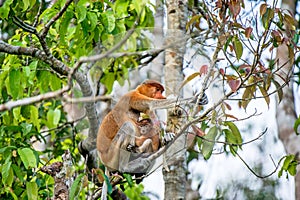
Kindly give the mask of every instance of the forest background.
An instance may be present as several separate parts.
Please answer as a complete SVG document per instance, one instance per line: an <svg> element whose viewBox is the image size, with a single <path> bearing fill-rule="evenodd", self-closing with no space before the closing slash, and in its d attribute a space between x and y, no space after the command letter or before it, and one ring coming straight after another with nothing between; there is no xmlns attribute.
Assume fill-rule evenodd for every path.
<svg viewBox="0 0 300 200"><path fill-rule="evenodd" d="M65 194L65 198L98 199L102 186L95 182L105 181L108 186L108 192L111 196L115 184L131 199L162 198L162 194L150 188L163 182L154 175L163 171L165 199L236 198L251 199L300 199L299 146L299 110L297 102L299 98L299 12L295 1L254 1L232 0L202 1L160 1L118 0L114 1L64 0L49 1L25 0L0 0L0 40L0 153L0 197L4 199L44 199ZM111 182L95 164L95 140L99 124L116 100L145 79L154 79L164 82L167 96L184 96L207 93L210 103L203 107L184 107L184 116L171 116L166 113L160 114L167 128L182 136L177 139L181 144L171 144L168 148L173 151L163 156L179 162L163 164L165 168L152 169L142 184L136 184L130 175L124 175L121 182ZM195 145L187 150L185 143L188 135L195 135ZM65 191L59 194L59 183L64 183ZM240 162L243 168L237 167ZM144 185L147 192L143 192Z"/></svg>

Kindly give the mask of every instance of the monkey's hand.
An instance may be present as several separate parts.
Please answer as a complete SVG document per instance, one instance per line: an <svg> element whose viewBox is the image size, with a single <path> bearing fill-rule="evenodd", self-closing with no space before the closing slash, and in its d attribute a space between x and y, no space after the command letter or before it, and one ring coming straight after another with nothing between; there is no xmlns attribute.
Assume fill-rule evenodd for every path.
<svg viewBox="0 0 300 200"><path fill-rule="evenodd" d="M125 150L129 148L129 149L135 146L135 135L132 133L135 133L135 129L133 124L129 122L125 122L120 128L118 132L113 140L113 142L115 142L117 148L125 149Z"/></svg>
<svg viewBox="0 0 300 200"><path fill-rule="evenodd" d="M161 140L161 142L163 146L168 144L169 143L175 138L175 134L171 132L166 132L168 133L165 133Z"/></svg>

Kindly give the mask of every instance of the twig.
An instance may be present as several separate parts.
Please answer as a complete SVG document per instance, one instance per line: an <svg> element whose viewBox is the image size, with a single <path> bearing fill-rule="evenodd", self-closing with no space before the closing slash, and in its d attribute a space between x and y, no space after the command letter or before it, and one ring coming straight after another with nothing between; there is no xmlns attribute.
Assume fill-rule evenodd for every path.
<svg viewBox="0 0 300 200"><path fill-rule="evenodd" d="M41 13L42 9L42 8L44 4L44 0L41 0L40 3L38 11L36 15L33 23L32 26L35 27L38 25L39 19L40 16L42 12Z"/></svg>
<svg viewBox="0 0 300 200"><path fill-rule="evenodd" d="M0 41L0 52L9 53L7 54L24 55L31 56L39 59L52 66L50 67L57 72L62 75L68 75L70 68L66 66L66 65L56 58L52 56L53 57L48 57L46 54L46 53L39 49L31 47L25 47L15 46L7 43L1 40Z"/></svg>
<svg viewBox="0 0 300 200"><path fill-rule="evenodd" d="M76 103L89 102L104 101L108 101L112 100L112 96L91 96L87 97L75 98L67 97L63 97L63 100L69 103Z"/></svg>
<svg viewBox="0 0 300 200"><path fill-rule="evenodd" d="M50 28L55 22L56 21L61 17L68 7L73 1L74 0L67 0L65 4L59 12L45 25L43 30L40 35L42 39L46 39L45 38Z"/></svg>
<svg viewBox="0 0 300 200"><path fill-rule="evenodd" d="M33 97L24 98L19 100L14 101L10 101L6 103L2 104L0 104L0 111L10 110L13 108L21 106L28 105L40 102L44 100L55 98L56 98L66 92L69 91L70 87L68 86L66 86L61 89L56 91L50 92L43 94L38 95Z"/></svg>
<svg viewBox="0 0 300 200"><path fill-rule="evenodd" d="M197 135L194 133L190 132L190 134L196 135L195 136L200 138L208 142L212 143L216 143L232 146L241 146L252 143L253 142L257 140L262 137L262 136L266 134L267 130L267 127L265 130L260 133L257 137L246 142L240 143L241 144L236 143L232 143L224 141L212 140L206 138L202 136Z"/></svg>
<svg viewBox="0 0 300 200"><path fill-rule="evenodd" d="M19 27L23 29L28 32L36 35L37 33L36 29L34 29L36 28L24 22L16 16L15 16L12 18L14 23Z"/></svg>
<svg viewBox="0 0 300 200"><path fill-rule="evenodd" d="M264 176L257 174L248 164L237 152L233 147L232 149L239 158L244 164L250 172L256 176L257 177L262 179L267 178L271 176L276 172L279 167L282 160L286 158L286 156L282 157L278 162L277 165L276 165L274 170L268 174ZM273 159L272 161L274 162Z"/></svg>

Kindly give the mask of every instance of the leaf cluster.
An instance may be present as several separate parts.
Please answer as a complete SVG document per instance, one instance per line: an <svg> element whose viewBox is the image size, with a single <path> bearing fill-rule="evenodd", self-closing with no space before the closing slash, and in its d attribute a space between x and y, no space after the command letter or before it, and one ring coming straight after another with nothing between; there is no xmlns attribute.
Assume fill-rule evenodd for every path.
<svg viewBox="0 0 300 200"><path fill-rule="evenodd" d="M23 0L25 1L7 0L0 9L1 27L1 34L6 33L8 37L4 40L12 47L18 47L27 52L30 50L36 53L29 56L20 52L14 54L0 53L0 105L13 101L17 101L60 90L71 82L76 82L67 78L68 65L71 69L78 59L91 54L105 52L112 46L119 42L126 31L136 24L136 28L152 26L154 22L152 6L146 1L133 0L129 1L119 0L113 2L109 1L69 0L58 0L52 5L50 1ZM39 170L42 166L60 160L64 150L70 150L76 164L81 160L77 147L83 136L78 133L87 128L85 120L79 123L68 122L65 105L61 100L61 96L57 96L56 99L45 100L41 99L36 105L26 101L24 106L17 107L11 110L0 112L0 175L1 179L0 186L0 199L45 199L53 196L54 179ZM133 57L108 59L102 63L96 63L98 72L93 78L107 87L106 91L111 92L113 83L116 79L122 84L128 77L128 70L137 66L138 62ZM126 50L133 52L148 46L146 37L136 32L119 51ZM82 176L78 176L74 184L71 196L73 197ZM82 91L74 90L72 95L82 96ZM41 141L43 148L39 151L35 145ZM84 165L78 164L75 170L83 170ZM55 66L59 62L61 68ZM86 73L80 69L80 73ZM84 190L81 195L85 195Z"/></svg>

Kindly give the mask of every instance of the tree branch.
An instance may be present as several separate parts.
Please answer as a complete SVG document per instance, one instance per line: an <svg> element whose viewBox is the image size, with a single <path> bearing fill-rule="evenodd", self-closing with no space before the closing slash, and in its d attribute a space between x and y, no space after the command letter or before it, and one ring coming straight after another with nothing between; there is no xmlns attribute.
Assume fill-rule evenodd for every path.
<svg viewBox="0 0 300 200"><path fill-rule="evenodd" d="M68 86L66 86L59 90L52 92L50 92L32 97L25 98L18 100L14 101L10 101L6 103L2 104L0 104L0 111L10 110L13 108L21 106L28 105L40 102L44 100L55 98L59 97L60 96L64 93L68 91L69 91L70 87Z"/></svg>
<svg viewBox="0 0 300 200"><path fill-rule="evenodd" d="M73 1L74 0L67 0L65 4L57 14L45 25L43 30L40 35L41 37L41 38L45 39L46 36L51 26L61 17L68 7Z"/></svg>

